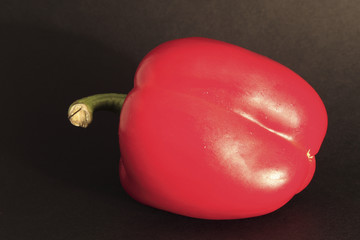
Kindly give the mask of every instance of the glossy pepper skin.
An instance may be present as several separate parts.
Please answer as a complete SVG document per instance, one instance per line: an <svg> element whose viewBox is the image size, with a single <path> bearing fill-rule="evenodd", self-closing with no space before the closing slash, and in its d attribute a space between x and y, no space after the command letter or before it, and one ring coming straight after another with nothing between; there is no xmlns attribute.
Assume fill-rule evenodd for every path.
<svg viewBox="0 0 360 240"><path fill-rule="evenodd" d="M281 207L308 185L315 171L315 155L318 151L325 135L327 127L327 116L325 108L319 96L308 83L292 71L273 60L237 46L220 41L203 38L186 38L167 42L157 47L147 54L138 67L135 77L135 86L126 99L120 115L119 138L122 157L120 161L120 179L125 190L135 199L150 206L190 217L209 219L233 219L253 217L269 213Z"/></svg>

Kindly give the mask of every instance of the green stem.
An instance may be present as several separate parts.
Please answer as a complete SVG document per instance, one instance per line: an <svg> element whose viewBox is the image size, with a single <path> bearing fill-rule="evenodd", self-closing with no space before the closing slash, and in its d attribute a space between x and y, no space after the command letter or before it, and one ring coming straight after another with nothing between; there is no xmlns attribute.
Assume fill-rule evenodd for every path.
<svg viewBox="0 0 360 240"><path fill-rule="evenodd" d="M108 93L103 94L98 94L90 96L77 100L70 105L68 112L68 117L70 121L73 125L85 128L92 122L94 112L100 110L106 110L115 112L120 113L122 106L127 95L126 94Z"/></svg>

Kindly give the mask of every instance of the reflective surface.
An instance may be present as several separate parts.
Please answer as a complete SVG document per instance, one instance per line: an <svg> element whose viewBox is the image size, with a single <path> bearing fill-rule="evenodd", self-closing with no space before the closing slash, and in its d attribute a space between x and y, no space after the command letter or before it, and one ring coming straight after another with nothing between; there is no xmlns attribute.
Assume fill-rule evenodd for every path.
<svg viewBox="0 0 360 240"><path fill-rule="evenodd" d="M167 42L152 50L141 62L135 76L135 87L126 98L120 117L119 135L122 158L120 165L120 174L122 183L126 191L138 201L154 207L187 216L209 219L232 219L259 216L273 211L282 206L309 183L315 171L315 155L318 151L326 132L327 124L327 116L325 108L320 98L307 82L287 68L267 58L234 45L205 38L187 38Z"/></svg>

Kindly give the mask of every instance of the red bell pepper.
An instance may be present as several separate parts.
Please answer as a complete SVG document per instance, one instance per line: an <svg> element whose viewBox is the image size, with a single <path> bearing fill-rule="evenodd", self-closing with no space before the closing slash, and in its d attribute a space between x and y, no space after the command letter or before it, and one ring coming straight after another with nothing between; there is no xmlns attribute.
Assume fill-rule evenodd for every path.
<svg viewBox="0 0 360 240"><path fill-rule="evenodd" d="M202 38L186 38L165 42L147 54L140 64L136 72L134 89L128 94L124 102L125 95L97 95L80 100L71 105L68 115L75 125L86 125L91 121L92 111L107 107L119 110L122 106L120 117L119 134L121 155L120 168L120 176L122 185L131 196L142 203L171 212L192 217L210 219L231 219L252 217L269 213L281 207L308 185L315 171L315 155L319 150L327 129L327 116L325 108L319 96L308 83L292 71L275 61L237 46L214 40Z"/></svg>

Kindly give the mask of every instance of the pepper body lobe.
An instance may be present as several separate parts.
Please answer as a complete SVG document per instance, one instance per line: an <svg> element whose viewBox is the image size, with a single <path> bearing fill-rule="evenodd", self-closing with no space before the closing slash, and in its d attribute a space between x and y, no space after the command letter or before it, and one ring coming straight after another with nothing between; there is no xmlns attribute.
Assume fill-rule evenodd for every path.
<svg viewBox="0 0 360 240"><path fill-rule="evenodd" d="M126 99L120 117L119 135L122 158L120 165L120 173L121 181L126 191L137 200L153 207L192 217L211 219L229 219L251 217L269 213L281 207L310 182L315 169L315 155L319 149L327 129L327 117L325 108L320 98L308 83L292 71L268 58L231 44L204 38L188 38L166 42L153 50L141 61L135 76L135 86Z"/></svg>

